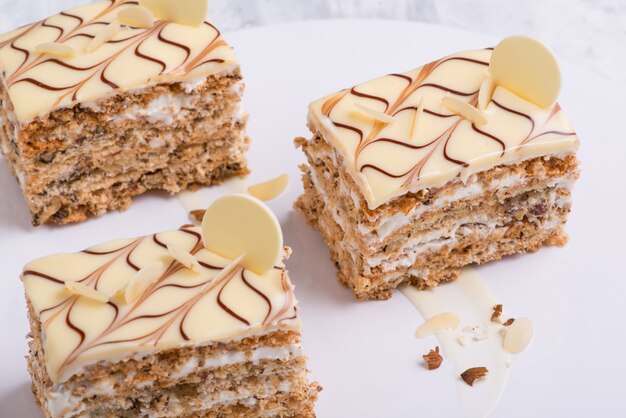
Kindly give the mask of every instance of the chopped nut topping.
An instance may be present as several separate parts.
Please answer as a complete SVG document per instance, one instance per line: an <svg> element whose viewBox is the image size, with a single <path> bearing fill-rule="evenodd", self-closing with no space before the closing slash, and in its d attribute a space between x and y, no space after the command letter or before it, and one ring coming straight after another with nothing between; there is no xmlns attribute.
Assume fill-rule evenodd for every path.
<svg viewBox="0 0 626 418"><path fill-rule="evenodd" d="M503 323L504 326L508 326L512 325L515 320L514 318L510 318Z"/></svg>
<svg viewBox="0 0 626 418"><path fill-rule="evenodd" d="M443 359L441 355L440 356L440 351L437 345L434 350L432 348L428 354L422 356L426 363L428 370L433 370L439 368L441 364Z"/></svg>
<svg viewBox="0 0 626 418"><path fill-rule="evenodd" d="M493 312L491 317L491 321L494 322L498 322L503 310L503 306L502 304L498 304L493 307Z"/></svg>
<svg viewBox="0 0 626 418"><path fill-rule="evenodd" d="M197 209L199 210L192 210L190 213L190 218L198 222L202 222L206 210L202 209Z"/></svg>
<svg viewBox="0 0 626 418"><path fill-rule="evenodd" d="M473 367L475 368L470 368L461 374L461 378L469 385L472 386L476 380L484 378L488 373L488 369L485 367Z"/></svg>

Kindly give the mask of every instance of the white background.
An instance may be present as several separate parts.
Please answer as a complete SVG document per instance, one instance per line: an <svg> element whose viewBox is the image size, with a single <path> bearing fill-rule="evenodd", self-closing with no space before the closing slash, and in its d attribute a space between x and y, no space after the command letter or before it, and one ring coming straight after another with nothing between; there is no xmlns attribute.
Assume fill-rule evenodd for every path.
<svg viewBox="0 0 626 418"><path fill-rule="evenodd" d="M336 283L328 252L317 233L306 225L301 215L290 210L293 201L301 191L296 165L304 159L291 143L293 137L306 134L306 103L320 96L377 75L408 69L451 52L495 44L496 38L428 25L363 20L351 22L317 22L243 30L225 36L238 52L247 83L246 108L250 113L252 182L289 172L292 182L288 193L270 203L282 223L286 241L295 251L288 264L302 308L305 347L313 377L324 386L317 408L320 417L395 417L414 416L441 417L460 416L455 390L456 378L446 363L436 372L426 372L419 364L420 356L437 343L434 339L415 340L412 333L423 320L400 293L388 302L356 302L350 293ZM626 147L621 126L623 88L597 73L563 60L564 88L560 101L582 139L582 176L575 190L574 207L568 227L572 241L563 249L549 248L532 255L511 258L478 269L511 316L529 316L538 330L532 347L516 359L504 394L493 417L577 417L622 415L622 394L625 376L623 311L626 279L623 269L626 229L622 209L626 203L623 170ZM27 327L22 287L18 277L23 265L32 258L60 251L75 251L100 241L175 228L188 221L179 200L155 192L142 197L124 214L113 213L75 226L32 228L20 192L4 160L0 158L0 321L2 352L0 359L0 417L41 417L33 401L24 359ZM429 39L428 43L411 42L406 39ZM259 48L259 39L272 48Z"/></svg>
<svg viewBox="0 0 626 418"><path fill-rule="evenodd" d="M516 33L532 35L541 39L553 48L561 57L593 69L604 76L620 82L626 82L626 54L624 44L626 40L626 0L211 0L209 16L223 31L283 22L331 18L371 18L407 20L425 22L490 34L499 38ZM0 30L5 31L50 15L66 8L84 4L88 0L0 0Z"/></svg>

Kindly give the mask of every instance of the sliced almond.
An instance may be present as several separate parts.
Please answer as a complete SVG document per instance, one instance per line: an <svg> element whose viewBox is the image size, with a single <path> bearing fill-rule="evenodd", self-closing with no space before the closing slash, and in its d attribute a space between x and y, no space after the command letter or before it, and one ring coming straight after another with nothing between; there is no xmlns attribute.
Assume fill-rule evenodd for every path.
<svg viewBox="0 0 626 418"><path fill-rule="evenodd" d="M127 7L120 11L117 15L117 19L121 24L130 26L136 28L147 28L151 27L154 23L154 16L150 10L145 7L136 5L132 5Z"/></svg>
<svg viewBox="0 0 626 418"><path fill-rule="evenodd" d="M533 325L530 319L522 317L523 318L518 318L509 326L504 330L506 331L504 335L503 346L506 351L512 354L517 354L525 350L532 341L534 333Z"/></svg>
<svg viewBox="0 0 626 418"><path fill-rule="evenodd" d="M170 256L181 264L185 267L191 270L196 271L200 271L201 266L200 265L193 255L184 249L174 244L167 245L167 250Z"/></svg>
<svg viewBox="0 0 626 418"><path fill-rule="evenodd" d="M124 301L128 304L132 303L142 295L143 295L148 288L161 277L162 273L164 270L164 264L161 262L156 262L141 269L131 278L124 291Z"/></svg>
<svg viewBox="0 0 626 418"><path fill-rule="evenodd" d="M513 324L515 320L514 318L509 318L509 319L505 321L502 325L506 327L507 327Z"/></svg>
<svg viewBox="0 0 626 418"><path fill-rule="evenodd" d="M354 103L354 107L356 112L367 117L387 124L392 123L396 120L393 116L378 111L362 105L359 103Z"/></svg>
<svg viewBox="0 0 626 418"><path fill-rule="evenodd" d="M248 193L262 201L267 201L272 199L284 192L287 187L289 182L289 178L287 174L282 175L268 181L256 184L248 187Z"/></svg>
<svg viewBox="0 0 626 418"><path fill-rule="evenodd" d="M484 113L480 110L470 105L470 104L452 96L446 96L442 98L442 103L451 111L475 124L479 126L485 125L487 123L487 119Z"/></svg>
<svg viewBox="0 0 626 418"><path fill-rule="evenodd" d="M199 26L205 20L208 9L208 0L179 0L175 1L169 0L139 0L139 4L146 7L152 11L157 18L168 21L191 26Z"/></svg>
<svg viewBox="0 0 626 418"><path fill-rule="evenodd" d="M419 126L419 121L424 111L424 98L422 97L418 106L414 112L410 130L409 137L411 139L414 137L415 133L420 125Z"/></svg>
<svg viewBox="0 0 626 418"><path fill-rule="evenodd" d="M108 302L109 298L102 293L90 287L86 286L81 283L72 281L65 281L65 288L72 293L79 296L85 297L92 300L99 302L104 303Z"/></svg>
<svg viewBox="0 0 626 418"><path fill-rule="evenodd" d="M420 326L417 330L415 334L417 338L422 338L436 333L445 330L455 329L459 326L460 322L460 318L457 314L448 312L444 312L434 316L430 318Z"/></svg>
<svg viewBox="0 0 626 418"><path fill-rule="evenodd" d="M484 378L488 373L488 369L485 367L474 367L467 370L461 374L461 378L469 385L472 386L476 380Z"/></svg>
<svg viewBox="0 0 626 418"><path fill-rule="evenodd" d="M76 56L76 52L71 46L63 44L51 42L49 43L43 43L36 46L35 49L36 53L45 54L66 58L71 58Z"/></svg>
<svg viewBox="0 0 626 418"><path fill-rule="evenodd" d="M117 21L113 21L103 29L95 35L95 36L89 43L86 48L86 53L91 53L98 49L105 43L112 39L121 29L121 24Z"/></svg>
<svg viewBox="0 0 626 418"><path fill-rule="evenodd" d="M495 88L495 84L491 77L487 77L481 84L478 95L478 109L483 110L488 106L492 99Z"/></svg>
<svg viewBox="0 0 626 418"><path fill-rule="evenodd" d="M205 209L199 209L195 210L192 210L190 213L190 218L195 221L200 222L202 222L202 220L206 211Z"/></svg>

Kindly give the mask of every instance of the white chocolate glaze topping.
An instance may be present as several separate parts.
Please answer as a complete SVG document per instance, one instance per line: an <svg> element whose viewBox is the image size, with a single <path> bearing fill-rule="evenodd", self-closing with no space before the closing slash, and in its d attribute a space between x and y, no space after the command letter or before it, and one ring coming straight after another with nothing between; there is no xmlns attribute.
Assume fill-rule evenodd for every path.
<svg viewBox="0 0 626 418"><path fill-rule="evenodd" d="M77 253L53 255L36 260L25 266L22 277L27 297L36 317L41 321L45 361L48 373L53 382L63 382L99 361L116 361L135 356L141 356L176 347L226 341L279 329L300 332L300 323L292 287L283 264L279 264L261 276L233 262L204 249L199 227L184 227L179 230L133 239L120 240L99 245ZM187 256L192 257L199 267L188 268L179 259L186 260ZM177 249L174 258L171 248Z"/></svg>
<svg viewBox="0 0 626 418"><path fill-rule="evenodd" d="M228 70L238 65L234 52L223 40L218 30L206 20L197 26L174 22L186 22L185 17L174 16L172 21L160 18L164 13L157 13L157 19L151 23L152 13L132 0L109 0L66 11L0 36L0 65L4 87L8 91L18 122L27 123L56 109L97 100L119 91L140 88L155 84L195 79ZM129 25L116 30L118 24Z"/></svg>
<svg viewBox="0 0 626 418"><path fill-rule="evenodd" d="M489 68L492 48L454 54L406 73L386 75L312 102L309 108L309 122L341 153L346 168L360 188L371 210L405 194L442 185L458 177L464 180L474 173L536 157L577 151L579 139L557 103L542 107L517 95L494 80ZM558 90L554 83L560 84L557 66L550 60L548 67L550 74L548 79L535 83L518 73L505 77L508 66L500 64L496 66L499 77L518 90L526 88L536 101L545 104ZM549 52L540 49L536 41L525 38L503 43L503 48L530 48L530 52L521 56L534 57L547 57ZM502 61L513 55L506 49L500 55ZM540 95L542 85L551 92L547 95Z"/></svg>

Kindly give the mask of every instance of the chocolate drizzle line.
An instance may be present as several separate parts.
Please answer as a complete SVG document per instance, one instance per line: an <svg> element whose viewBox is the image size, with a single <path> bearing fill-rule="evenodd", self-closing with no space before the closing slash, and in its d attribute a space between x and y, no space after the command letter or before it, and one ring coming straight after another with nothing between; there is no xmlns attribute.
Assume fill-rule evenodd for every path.
<svg viewBox="0 0 626 418"><path fill-rule="evenodd" d="M423 112L433 117L444 119L451 118L451 123L444 131L433 138L424 140L422 144L414 144L407 141L411 138L404 140L380 136L381 131L385 128L386 122L374 121L370 132L364 132L356 126L334 120L332 113L337 104L351 96L378 101L385 104L385 114L395 116L405 111L418 111L417 106L402 106L417 90L424 88L434 88L456 96L467 98L470 105L477 106L478 91L466 92L454 89L448 86L428 81L435 72L446 64L455 61L475 66L487 67L490 62L461 56L452 56L424 65L414 78L406 74L390 74L386 77L393 77L403 79L408 83L393 100L363 91L357 90L357 86L343 90L331 96L323 103L321 111L335 127L355 132L358 136L358 142L354 157L354 166L357 171L373 170L391 178L406 178L401 187L409 189L420 180L422 169L442 143L442 154L446 160L461 167L468 167L469 163L451 156L448 151L450 143L455 141L455 131L464 119L455 113L443 114L424 107ZM429 148L428 152L408 170L401 173L396 173L373 163L360 163L360 157L363 151L370 146L378 143L387 143L405 149L415 150ZM567 136L576 135L575 132L564 132L551 130L542 132L536 132L537 124L531 116L502 105L493 99L492 104L503 110L529 121L529 133L519 145L515 147L518 151L526 143L547 134ZM501 149L501 158L507 151L507 146L502 139L468 122L475 132L497 143ZM560 106L556 103L547 121L560 111Z"/></svg>
<svg viewBox="0 0 626 418"><path fill-rule="evenodd" d="M157 77L163 75L183 76L206 63L225 63L223 59L211 56L216 49L226 45L217 29L207 21L203 24L213 29L215 34L200 52L193 54L190 46L167 38L165 30L170 26L169 22L157 20L152 27L145 29L131 29L136 33L123 39L110 40L106 43L115 44L124 43L112 55L92 65L83 68L69 64L63 59L51 59L45 54L32 55L30 51L17 44L35 28L43 27L59 31L53 41L60 43L76 37L94 38L94 35L84 31L92 25L107 25L109 21L101 21L102 18L117 14L118 9L122 6L135 5L138 1L118 0L109 0L109 4L105 9L89 20L67 12L62 12L58 15L76 21L75 25L69 30L61 26L50 24L48 18L24 27L20 32L0 44L0 48L8 47L24 55L23 61L6 75L8 88L21 83L28 83L43 90L61 93L52 107L58 106L69 96L71 104L77 102L81 90L90 79L98 80L112 90L120 89L119 83L111 80L106 74L107 69L127 50L132 50L137 58L154 63L160 67ZM57 66L76 73L83 73L79 82L65 85L56 85L54 80L49 81L30 75L32 71L45 64ZM166 62L142 50L142 45L151 38L165 45L176 47L184 52L184 57L168 69Z"/></svg>
<svg viewBox="0 0 626 418"><path fill-rule="evenodd" d="M252 284L242 266L237 266L225 274L213 274L209 276L202 272L198 275L199 280L187 285L171 277L184 267L174 259L165 271L141 296L130 305L120 305L121 302L114 298L103 304L112 310L113 315L103 330L92 336L73 322L72 315L80 301L78 295L72 294L53 306L45 307L38 313L45 328L58 318L62 318L67 327L79 336L79 341L64 360L58 373L91 350L104 345L136 343L138 347L145 346L156 347L164 334L170 329L177 329L181 339L188 342L192 338L184 328L189 315L197 304L210 294L214 294L216 306L228 315L247 327L251 326L251 321L236 312L236 308L228 304L223 297L224 290L235 281L239 281L243 287L262 299L268 308L262 320L262 325L269 325L296 318L296 313L292 292L284 267L274 267L281 273L282 299L282 306L275 307L270 296ZM105 251L85 250L82 253L89 257L102 258L102 262L96 269L77 281L96 290L103 274L117 262L122 261L130 269L129 278L140 268L132 258L133 252L140 246L155 246L165 256L163 249L167 247L167 243L156 234L137 239L113 249ZM166 311L147 314L139 312L139 308L145 305L156 294L169 288L175 288L189 293L181 303ZM63 288L66 280L33 269L23 271L23 280L45 280ZM185 245L193 255L203 249L201 235L192 229L180 229L175 233L190 235L194 238L194 242ZM133 335L126 338L119 338L119 332L139 320L148 321L140 335ZM224 268L199 261L201 265L209 270L220 270ZM293 315L288 313L293 308Z"/></svg>

